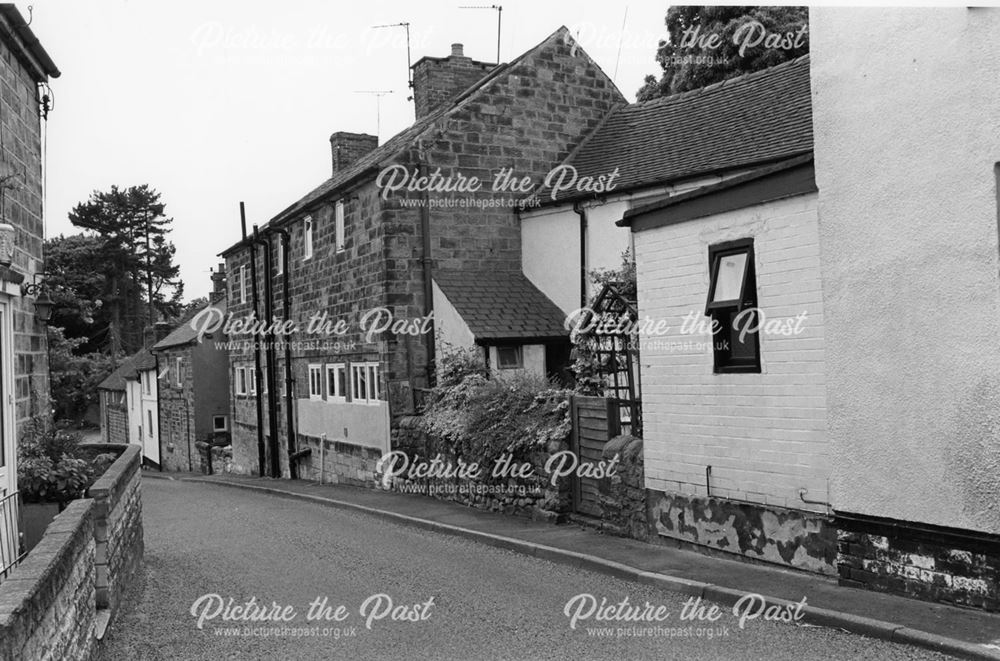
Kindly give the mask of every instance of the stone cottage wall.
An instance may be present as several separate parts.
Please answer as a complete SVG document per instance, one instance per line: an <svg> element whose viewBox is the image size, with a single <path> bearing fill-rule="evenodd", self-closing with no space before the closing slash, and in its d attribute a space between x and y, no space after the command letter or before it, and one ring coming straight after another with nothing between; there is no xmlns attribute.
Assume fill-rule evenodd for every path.
<svg viewBox="0 0 1000 661"><path fill-rule="evenodd" d="M159 382L159 434L161 450L160 454L161 466L164 471L201 471L200 455L195 448L194 412L195 408L190 347L183 346L157 352L160 365L168 368L161 371ZM182 385L177 386L176 367L176 358L181 358L184 366L182 373Z"/></svg>

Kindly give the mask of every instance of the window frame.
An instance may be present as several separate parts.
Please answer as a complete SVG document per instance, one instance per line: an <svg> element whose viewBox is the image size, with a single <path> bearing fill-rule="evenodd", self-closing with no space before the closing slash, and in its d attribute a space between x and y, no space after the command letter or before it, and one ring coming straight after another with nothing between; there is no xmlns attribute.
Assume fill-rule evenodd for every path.
<svg viewBox="0 0 1000 661"><path fill-rule="evenodd" d="M509 370L524 369L524 345L496 345L497 357L497 368L500 370ZM514 349L517 360L515 365L504 365L501 359L501 351L505 349Z"/></svg>
<svg viewBox="0 0 1000 661"><path fill-rule="evenodd" d="M305 217L303 221L303 260L308 260L312 258L314 253L314 234L313 219L311 215Z"/></svg>
<svg viewBox="0 0 1000 661"><path fill-rule="evenodd" d="M335 226L335 247L337 253L345 252L346 246L346 230L345 207L343 200L338 200L335 204L334 210Z"/></svg>
<svg viewBox="0 0 1000 661"><path fill-rule="evenodd" d="M313 364L308 364L307 370L308 380L308 389L309 399L315 401L323 399L323 382L324 376L322 364L315 363ZM318 387L314 391L314 385Z"/></svg>
<svg viewBox="0 0 1000 661"><path fill-rule="evenodd" d="M249 379L246 366L241 365L236 365L236 382L234 391L237 396L245 396L249 395L249 388L248 383Z"/></svg>
<svg viewBox="0 0 1000 661"><path fill-rule="evenodd" d="M336 376L339 374L343 377L344 390L349 390L349 383L347 377L347 365L344 363L331 363L324 366L324 372L326 380L326 400L330 402L343 403L347 401L347 392L342 392L340 379ZM331 382L331 373L335 375ZM335 386L331 391L331 385Z"/></svg>
<svg viewBox="0 0 1000 661"><path fill-rule="evenodd" d="M276 275L283 275L285 267L284 260L284 236L278 233L276 247L277 245L275 264L276 262Z"/></svg>
<svg viewBox="0 0 1000 661"><path fill-rule="evenodd" d="M359 362L350 364L350 382L351 402L366 405L376 405L380 403L380 377L379 373L380 363L376 362ZM360 382L358 378L359 373L364 375L364 391L363 396L359 396L359 388Z"/></svg>
<svg viewBox="0 0 1000 661"><path fill-rule="evenodd" d="M248 282L249 280L248 276L249 268L246 264L240 266L240 303L245 304L248 299Z"/></svg>
<svg viewBox="0 0 1000 661"><path fill-rule="evenodd" d="M756 310L758 303L754 239L751 237L710 245L708 250L709 284L704 314L712 319L713 331L712 340L713 370L714 374L743 373L761 373L761 361L760 332L756 331L748 336L748 342L752 342L752 357L733 357L732 343L735 333L731 323L736 316L748 309ZM718 284L718 273L722 258L739 254L747 255L739 298L713 302L714 291Z"/></svg>
<svg viewBox="0 0 1000 661"><path fill-rule="evenodd" d="M228 425L228 416L224 414L217 414L212 416L213 430L215 432L224 432L229 430ZM220 419L224 422L221 428L216 425L216 421Z"/></svg>
<svg viewBox="0 0 1000 661"><path fill-rule="evenodd" d="M179 388L183 387L182 369L183 363L183 357L175 357L175 385Z"/></svg>

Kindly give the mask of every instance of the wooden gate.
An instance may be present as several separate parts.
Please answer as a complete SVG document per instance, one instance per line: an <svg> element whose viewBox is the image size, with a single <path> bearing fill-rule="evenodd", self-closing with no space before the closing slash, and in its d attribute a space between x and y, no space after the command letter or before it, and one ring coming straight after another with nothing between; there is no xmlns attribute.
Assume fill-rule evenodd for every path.
<svg viewBox="0 0 1000 661"><path fill-rule="evenodd" d="M616 399L603 397L572 396L571 401L571 417L573 424L571 440L571 449L579 458L580 462L601 462L604 445L612 438L620 434L619 406ZM572 487L574 512L599 518L602 513L600 504L599 479L586 477L574 477Z"/></svg>

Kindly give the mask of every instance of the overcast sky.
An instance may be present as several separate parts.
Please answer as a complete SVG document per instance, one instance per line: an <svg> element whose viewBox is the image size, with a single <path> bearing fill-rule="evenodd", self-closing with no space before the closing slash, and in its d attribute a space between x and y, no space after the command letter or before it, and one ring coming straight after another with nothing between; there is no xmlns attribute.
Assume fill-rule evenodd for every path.
<svg viewBox="0 0 1000 661"><path fill-rule="evenodd" d="M63 74L51 83L56 100L48 125L47 235L76 233L66 218L69 210L96 189L148 183L160 192L174 223L173 234L187 299L208 294L210 268L218 262L216 254L240 238L238 201L246 201L249 223L262 223L330 176L329 134L337 130L376 133L376 98L356 91L393 90L381 99L381 143L413 122L413 104L407 101L405 32L400 29L372 30L375 25L410 21L413 62L424 55L447 56L452 42L464 42L466 55L482 61L496 60L496 11L458 8L464 0L425 2L369 1L342 5L336 2L170 2L35 0L31 26ZM503 0L501 58L505 62L535 45L561 25L568 25L591 56L612 76L631 101L645 74L658 72L654 58L657 41L664 36L665 3L645 0L627 6L604 1L542 2L535 0ZM17 2L26 19L29 3Z"/></svg>

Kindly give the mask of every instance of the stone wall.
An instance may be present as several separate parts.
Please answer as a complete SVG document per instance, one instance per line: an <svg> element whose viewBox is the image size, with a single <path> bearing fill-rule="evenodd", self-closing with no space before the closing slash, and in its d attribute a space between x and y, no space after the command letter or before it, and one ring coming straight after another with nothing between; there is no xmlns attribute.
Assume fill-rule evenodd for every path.
<svg viewBox="0 0 1000 661"><path fill-rule="evenodd" d="M141 448L129 444L118 458L88 490L87 495L95 501L96 579L97 607L108 608L114 613L128 584L135 580L141 571L144 548L142 518L141 491Z"/></svg>
<svg viewBox="0 0 1000 661"><path fill-rule="evenodd" d="M624 434L613 439L606 444L601 457L606 461L612 460L616 454L620 457L615 474L600 481L601 529L611 534L638 539L644 541L648 540L649 534L643 466L643 440Z"/></svg>
<svg viewBox="0 0 1000 661"><path fill-rule="evenodd" d="M376 466L383 453L375 448L299 434L299 448L310 449L311 453L308 459L301 463L301 477L327 483L369 487L375 486Z"/></svg>
<svg viewBox="0 0 1000 661"><path fill-rule="evenodd" d="M163 471L182 471L199 470L199 456L194 447L196 439L194 419L195 404L194 400L193 375L194 371L191 367L191 351L186 345L157 352L160 364L167 367L158 379L159 419L159 434L161 451L160 462ZM184 367L181 372L181 385L177 384L176 369L176 362L179 357L183 361Z"/></svg>
<svg viewBox="0 0 1000 661"><path fill-rule="evenodd" d="M97 616L95 584L96 573L95 546L96 506L92 499L82 499L73 502L53 520L40 542L0 586L0 659L41 661L90 658L94 649Z"/></svg>
<svg viewBox="0 0 1000 661"><path fill-rule="evenodd" d="M561 442L531 456L530 461L534 469L530 477L497 481L488 479L473 480L456 478L406 479L400 476L387 481L380 472L375 475L378 487L406 493L414 493L457 502L480 509L551 522L560 522L566 519L572 508L571 481L567 478L559 478L553 486L544 470L544 464L551 454L569 449L568 442ZM443 461L456 465L456 459L446 446L430 436L423 430L419 416L408 416L400 419L392 434L392 449L404 452L411 457L418 455L427 461L440 454ZM484 472L488 474L492 466L483 466Z"/></svg>
<svg viewBox="0 0 1000 661"><path fill-rule="evenodd" d="M906 595L911 597L1000 612L1000 540L980 541L936 530L919 530L911 524L876 525L839 521L837 566L841 585Z"/></svg>
<svg viewBox="0 0 1000 661"><path fill-rule="evenodd" d="M129 442L128 433L128 422L127 407L124 401L124 392L101 390L100 394L101 410L101 423L102 441L106 443L114 443L125 444ZM121 397L121 403L118 402Z"/></svg>

